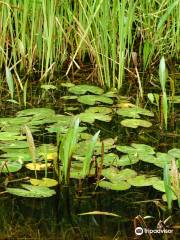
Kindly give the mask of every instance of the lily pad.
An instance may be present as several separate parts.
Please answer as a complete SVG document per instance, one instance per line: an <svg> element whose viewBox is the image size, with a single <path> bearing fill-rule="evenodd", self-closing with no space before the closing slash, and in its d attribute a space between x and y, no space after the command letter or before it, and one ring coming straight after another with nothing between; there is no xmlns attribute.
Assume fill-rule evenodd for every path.
<svg viewBox="0 0 180 240"><path fill-rule="evenodd" d="M9 151L6 149L21 149L28 148L28 144L27 141L8 141L8 143L4 143L0 145L0 149L6 152L7 151Z"/></svg>
<svg viewBox="0 0 180 240"><path fill-rule="evenodd" d="M78 99L79 102L85 104L90 105L94 105L98 102L99 102L107 104L113 104L113 100L110 98L100 95L101 96L93 95L83 95L85 96L80 96Z"/></svg>
<svg viewBox="0 0 180 240"><path fill-rule="evenodd" d="M117 146L116 149L121 152L131 155L133 157L132 155L136 156L134 157L139 157L139 159L143 159L145 155L151 155L155 154L154 150L151 146L143 144L140 144L132 143L131 146Z"/></svg>
<svg viewBox="0 0 180 240"><path fill-rule="evenodd" d="M132 107L130 108L122 108L117 110L117 114L125 117L136 118L140 118L140 114L143 115L149 116L152 117L155 115L151 112L149 110L138 107Z"/></svg>
<svg viewBox="0 0 180 240"><path fill-rule="evenodd" d="M121 125L125 126L126 127L132 128L136 128L140 126L142 127L146 127L147 128L152 126L152 123L146 120L138 119L126 119L121 121Z"/></svg>
<svg viewBox="0 0 180 240"><path fill-rule="evenodd" d="M57 90L57 87L53 85L49 84L44 84L46 85L41 85L41 88L47 91L50 90Z"/></svg>
<svg viewBox="0 0 180 240"><path fill-rule="evenodd" d="M41 178L43 179L30 179L30 183L35 186L42 186L49 187L53 187L59 184L58 183L55 179L45 178Z"/></svg>
<svg viewBox="0 0 180 240"><path fill-rule="evenodd" d="M74 95L72 96L65 96L61 97L61 99L68 100L74 100L78 98L78 97Z"/></svg>
<svg viewBox="0 0 180 240"><path fill-rule="evenodd" d="M0 132L0 141L7 141L18 140L22 140L26 138L25 136L20 136L18 132Z"/></svg>
<svg viewBox="0 0 180 240"><path fill-rule="evenodd" d="M30 170L34 170L39 171L45 170L47 168L51 166L51 164L50 163L44 164L46 163L29 163L25 165L26 168Z"/></svg>
<svg viewBox="0 0 180 240"><path fill-rule="evenodd" d="M174 148L170 150L169 149L168 154L174 157L175 158L179 158L180 160L180 149L178 148Z"/></svg>
<svg viewBox="0 0 180 240"><path fill-rule="evenodd" d="M170 165L173 159L173 156L172 156L167 153L158 152L156 153L156 157L157 159L155 163L154 161L154 165L158 166L159 167L163 168L165 164L166 164Z"/></svg>
<svg viewBox="0 0 180 240"><path fill-rule="evenodd" d="M118 163L119 159L118 155L117 155L113 153L109 153L104 155L103 165L106 166L117 166L117 161ZM101 161L101 157L98 157L97 160L100 164Z"/></svg>
<svg viewBox="0 0 180 240"><path fill-rule="evenodd" d="M104 181L100 181L98 184L98 186L106 189L119 191L128 190L131 186L130 184L125 181L120 181L117 183L113 183L103 180Z"/></svg>
<svg viewBox="0 0 180 240"><path fill-rule="evenodd" d="M127 182L133 186L140 187L150 186L154 184L155 182L159 180L159 178L157 177L149 177L146 175L138 175L140 176L135 176L137 177L127 179Z"/></svg>
<svg viewBox="0 0 180 240"><path fill-rule="evenodd" d="M64 87L70 88L71 87L75 86L75 84L68 82L64 82L66 83L61 83L61 86Z"/></svg>
<svg viewBox="0 0 180 240"><path fill-rule="evenodd" d="M49 187L41 186L34 186L27 184L21 184L22 188L6 188L6 191L11 194L23 197L40 198L50 197L57 193L53 190L48 188Z"/></svg>
<svg viewBox="0 0 180 240"><path fill-rule="evenodd" d="M116 183L122 180L127 180L127 179L135 177L137 175L136 171L126 168L128 169L121 170L119 171L118 169L114 168L110 167L112 168L103 169L102 171L102 175L109 180L114 183Z"/></svg>
<svg viewBox="0 0 180 240"><path fill-rule="evenodd" d="M31 158L31 156L28 149L24 151L24 149L20 149L20 152L19 149L10 149L7 153L0 155L1 158L5 158L12 161L16 161L16 160L20 162L27 162L32 161Z"/></svg>
<svg viewBox="0 0 180 240"><path fill-rule="evenodd" d="M0 164L0 172L7 173L15 172L19 171L22 167L22 163L19 161L13 161L3 160L5 161L1 161Z"/></svg>
<svg viewBox="0 0 180 240"><path fill-rule="evenodd" d="M30 109L26 109L18 112L17 115L17 116L21 117L19 116L30 116L35 115L37 118L37 115L50 116L54 115L55 114L54 110L46 108L34 108Z"/></svg>
<svg viewBox="0 0 180 240"><path fill-rule="evenodd" d="M99 95L103 93L104 91L104 90L96 86L88 85L75 85L77 86L73 86L68 89L68 91L75 94L80 95L86 94L88 92L95 94L98 94Z"/></svg>
<svg viewBox="0 0 180 240"><path fill-rule="evenodd" d="M113 119L112 118L111 116L99 113L97 113L83 112L85 113L81 113L77 116L79 117L80 121L89 123L93 123L96 120L107 122L109 122Z"/></svg>
<svg viewBox="0 0 180 240"><path fill-rule="evenodd" d="M84 111L86 112L84 113L99 113L104 115L109 114L113 113L112 112L112 109L108 107L100 106L98 107L90 107Z"/></svg>
<svg viewBox="0 0 180 240"><path fill-rule="evenodd" d="M134 164L138 162L139 161L139 157L132 154L127 154L129 155L125 155L121 156L121 157L117 162L117 166L126 166Z"/></svg>
<svg viewBox="0 0 180 240"><path fill-rule="evenodd" d="M153 188L159 191L164 192L165 192L164 181L163 180L159 180L155 182L154 182L152 186L153 186Z"/></svg>

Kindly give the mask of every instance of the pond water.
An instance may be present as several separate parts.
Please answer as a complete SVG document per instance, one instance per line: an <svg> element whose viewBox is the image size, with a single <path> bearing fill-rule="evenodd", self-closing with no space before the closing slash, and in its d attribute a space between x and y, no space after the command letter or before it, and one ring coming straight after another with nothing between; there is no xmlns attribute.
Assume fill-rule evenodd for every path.
<svg viewBox="0 0 180 240"><path fill-rule="evenodd" d="M6 110L2 111L0 120L1 128L0 142L1 156L0 229L0 239L63 239L67 240L82 239L88 240L95 239L112 239L116 240L127 239L179 239L180 217L177 200L173 202L172 211L168 210L166 202L162 200L163 190L158 191L155 182L147 184L154 176L156 181L162 181L164 160L173 156L168 151L174 148L178 149L180 141L179 114L176 110L176 121L169 127L169 131L163 131L159 126L157 109L152 106L152 111L138 109L125 97L117 96L115 92L110 92L105 95L100 90L87 87L68 91L63 89L65 93L69 92L66 97L59 100L60 107L53 106L52 100L53 90L44 94L48 96L45 100L47 108L18 111L13 106L12 111ZM37 172L38 179L45 177L52 179L58 179L57 174L53 167L56 158L52 154L58 152L57 141L57 135L66 133L72 119L76 114L80 118L81 134L77 150L73 156L72 167L74 172L70 174L70 180L69 185L63 184L54 187L56 194L47 198L36 198L24 197L6 192L7 188L19 187L23 184L30 183L28 178L34 178L34 171L25 165L32 161L32 155L29 151L25 136L21 134L22 126L27 125L33 136L38 154L38 165L46 160L50 163L50 167ZM100 138L97 142L98 148L93 152L100 169L98 157L103 155L103 166L100 179L99 180L95 172L83 180L77 177L74 165L83 163L76 156L82 157L87 150L84 146L89 144L89 139L100 129ZM137 181L136 175L131 179L121 177L120 182L114 183L112 177L108 175L110 171L114 174L113 178L118 178L121 170L128 169L128 174L133 174L144 177L141 183L132 184ZM171 230L171 233L145 233L141 235L135 235L135 227L153 230ZM143 120L144 122L136 122L138 128L133 128L122 121L129 119ZM125 189L113 189L125 182L129 187ZM42 158L42 151L46 151L46 157L52 155L46 159ZM109 181L113 183L111 187L102 185ZM90 99L86 97L87 88L91 93ZM110 155L106 158L106 154L116 154L110 161ZM47 148L42 149L42 144L46 144ZM156 163L151 161L156 157ZM92 168L96 171L95 163ZM90 102L95 100L95 105ZM104 143L104 149L102 145L102 139ZM18 159L17 165L13 165ZM132 113L132 109L137 110ZM51 111L54 107L55 112ZM152 157L150 162L149 155ZM49 98L51 103L47 102Z"/></svg>

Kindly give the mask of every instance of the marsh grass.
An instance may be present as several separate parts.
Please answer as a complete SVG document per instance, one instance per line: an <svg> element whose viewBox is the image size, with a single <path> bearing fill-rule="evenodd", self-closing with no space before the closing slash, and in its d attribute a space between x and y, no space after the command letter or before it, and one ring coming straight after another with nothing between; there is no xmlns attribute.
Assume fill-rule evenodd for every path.
<svg viewBox="0 0 180 240"><path fill-rule="evenodd" d="M180 17L179 12L180 4L178 0L160 1L141 1L115 0L111 1L101 0L53 1L46 1L7 0L0 2L0 68L6 67L10 69L13 65L15 70L20 76L20 73L30 74L35 71L40 73L40 79L49 83L48 78L55 70L61 71L67 60L70 62L66 65L67 75L74 68L80 68L87 58L97 70L97 83L109 88L114 87L120 89L124 83L124 72L132 65L132 52L137 52L140 60L141 68L145 71L155 63L163 53L164 57L173 58L178 58L179 48ZM24 87L24 78L21 83Z"/></svg>

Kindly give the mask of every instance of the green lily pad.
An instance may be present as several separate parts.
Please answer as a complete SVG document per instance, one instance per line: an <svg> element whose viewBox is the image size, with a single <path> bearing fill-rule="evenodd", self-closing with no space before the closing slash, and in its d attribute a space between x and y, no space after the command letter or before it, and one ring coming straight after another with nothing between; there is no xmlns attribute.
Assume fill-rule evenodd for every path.
<svg viewBox="0 0 180 240"><path fill-rule="evenodd" d="M144 115L152 117L155 115L151 112L149 110L138 107L133 107L131 108L122 108L117 110L117 114L125 117L136 118L140 118L140 114L143 115Z"/></svg>
<svg viewBox="0 0 180 240"><path fill-rule="evenodd" d="M175 158L179 158L180 160L180 149L178 148L174 148L170 150L169 149L168 154L174 157Z"/></svg>
<svg viewBox="0 0 180 240"><path fill-rule="evenodd" d="M145 175L138 175L140 176L135 176L137 177L127 179L127 182L133 186L139 187L143 187L152 185L157 181L160 179L157 177L149 177Z"/></svg>
<svg viewBox="0 0 180 240"><path fill-rule="evenodd" d="M151 154L151 155L155 154L155 153L154 149L150 146L145 144L140 144L132 143L131 146L135 148L138 153L141 153L147 155L147 154Z"/></svg>
<svg viewBox="0 0 180 240"><path fill-rule="evenodd" d="M25 152L24 149L20 149L21 150L19 151L16 150L20 150L18 149L13 149L13 152L12 149L10 149L11 151L8 151L7 153L0 155L1 158L5 158L11 161L15 161L16 160L22 162L32 161L32 158L30 154L28 148Z"/></svg>
<svg viewBox="0 0 180 240"><path fill-rule="evenodd" d="M25 136L20 136L18 132L0 132L0 141L7 141L18 140L22 140L26 138Z"/></svg>
<svg viewBox="0 0 180 240"><path fill-rule="evenodd" d="M74 100L78 98L78 97L74 95L72 96L65 96L61 97L61 99L68 100Z"/></svg>
<svg viewBox="0 0 180 240"><path fill-rule="evenodd" d="M46 116L51 116L55 114L54 110L46 108L34 108L30 109L26 109L18 112L17 115L19 117L30 116L35 115L37 118L37 115L42 115L48 117Z"/></svg>
<svg viewBox="0 0 180 240"><path fill-rule="evenodd" d="M98 184L98 186L106 189L120 191L127 190L132 186L129 184L125 181L120 181L117 183L113 183L103 180L104 181L100 181Z"/></svg>
<svg viewBox="0 0 180 240"><path fill-rule="evenodd" d="M9 150L7 149L19 149L28 148L28 144L27 141L8 141L8 143L4 143L0 145L0 149L6 152Z"/></svg>
<svg viewBox="0 0 180 240"><path fill-rule="evenodd" d="M75 86L75 84L68 82L64 82L66 83L61 83L61 86L64 87L70 88L71 87Z"/></svg>
<svg viewBox="0 0 180 240"><path fill-rule="evenodd" d="M21 126L27 123L31 120L31 117L11 117L7 118L2 118L0 119L0 123L1 127L8 126Z"/></svg>
<svg viewBox="0 0 180 240"><path fill-rule="evenodd" d="M84 113L99 113L104 115L109 114L113 113L112 112L112 109L108 107L100 106L98 107L90 107L84 111L86 112Z"/></svg>
<svg viewBox="0 0 180 240"><path fill-rule="evenodd" d="M158 152L156 153L156 157L157 159L155 163L154 161L154 165L158 166L159 167L163 168L165 164L171 165L172 159L173 161L173 156L172 156L167 153Z"/></svg>
<svg viewBox="0 0 180 240"><path fill-rule="evenodd" d="M126 166L134 164L138 162L139 161L139 157L132 154L127 154L129 155L125 155L121 156L121 157L117 162L117 166Z"/></svg>
<svg viewBox="0 0 180 240"><path fill-rule="evenodd" d="M58 182L54 179L47 178L43 178L41 179L30 179L30 183L35 186L42 186L49 187L53 187L58 185Z"/></svg>
<svg viewBox="0 0 180 240"><path fill-rule="evenodd" d="M93 123L96 120L107 122L109 122L113 119L112 118L111 116L99 113L97 113L83 112L85 113L81 113L77 116L79 117L80 121L89 123Z"/></svg>
<svg viewBox="0 0 180 240"><path fill-rule="evenodd" d="M15 172L19 171L22 167L22 163L19 161L14 161L7 160L3 161L0 161L0 172L7 173Z"/></svg>
<svg viewBox="0 0 180 240"><path fill-rule="evenodd" d="M6 191L11 194L23 197L40 198L50 197L57 193L53 190L48 188L49 187L41 186L34 186L27 184L21 184L22 188L6 188Z"/></svg>
<svg viewBox="0 0 180 240"><path fill-rule="evenodd" d="M136 128L140 126L142 127L146 127L147 128L152 126L152 123L146 120L138 119L126 119L121 121L121 125L125 126L126 127L132 128Z"/></svg>
<svg viewBox="0 0 180 240"><path fill-rule="evenodd" d="M49 84L44 84L46 85L41 85L41 88L47 91L50 90L57 90L57 87L53 85Z"/></svg>
<svg viewBox="0 0 180 240"><path fill-rule="evenodd" d="M139 160L143 160L142 161L154 164L158 163L157 162L157 158L155 156L151 155L143 155L145 156L141 155L141 159Z"/></svg>
<svg viewBox="0 0 180 240"><path fill-rule="evenodd" d="M154 189L159 190L157 191L165 192L164 181L162 180L157 180L157 181L152 184L154 185L152 185Z"/></svg>
<svg viewBox="0 0 180 240"><path fill-rule="evenodd" d="M102 96L92 95L83 95L85 96L80 96L78 99L79 102L85 104L90 105L94 105L98 102L101 102L107 104L113 104L113 100L112 99L101 95Z"/></svg>
<svg viewBox="0 0 180 240"><path fill-rule="evenodd" d="M137 175L136 171L126 168L128 169L121 170L119 171L118 169L111 167L112 168L103 169L102 171L102 175L109 180L114 183L116 183L122 180L127 180L127 179L135 177Z"/></svg>
<svg viewBox="0 0 180 240"><path fill-rule="evenodd" d="M88 92L95 94L98 94L99 95L103 93L104 91L104 90L96 86L88 85L75 85L77 86L73 86L68 89L68 91L75 94L80 95L86 94Z"/></svg>
<svg viewBox="0 0 180 240"><path fill-rule="evenodd" d="M121 152L131 155L135 155L133 156L140 158L138 159L143 159L145 155L151 155L155 154L155 153L152 147L148 145L142 144L138 144L132 143L131 146L117 146L116 149Z"/></svg>
<svg viewBox="0 0 180 240"><path fill-rule="evenodd" d="M119 159L118 155L117 155L113 153L109 153L104 155L103 165L106 166L117 166L117 161L118 163ZM101 157L98 157L97 160L100 164L101 161Z"/></svg>

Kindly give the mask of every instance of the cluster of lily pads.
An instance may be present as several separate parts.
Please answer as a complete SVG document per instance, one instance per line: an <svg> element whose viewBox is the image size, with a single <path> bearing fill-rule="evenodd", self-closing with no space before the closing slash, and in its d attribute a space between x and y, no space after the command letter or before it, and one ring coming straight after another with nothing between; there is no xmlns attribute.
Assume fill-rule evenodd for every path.
<svg viewBox="0 0 180 240"><path fill-rule="evenodd" d="M87 129L86 123L92 124L96 121L110 122L115 114L126 118L121 121L122 126L135 128L139 126L146 127L150 127L151 123L145 119L141 119L141 116L153 117L153 113L148 110L136 106L132 104L125 98L119 97L116 91L104 93L103 89L95 86L83 85L77 86L65 84L62 86L67 88L69 93L74 94L63 97L64 101L72 100L76 100L85 107L84 111L77 114L56 114L54 110L46 108L37 108L27 109L17 112L16 117L0 118L0 124L1 128L0 137L0 149L2 152L0 156L0 172L5 174L18 172L24 167L33 171L44 171L44 178L40 179L30 178L28 183L22 184L20 188L11 187L7 186L6 191L12 194L25 197L48 197L54 195L55 191L49 188L59 184L56 180L47 177L49 169L53 170L58 160L58 148L57 144L38 144L35 137L36 153L36 162L33 162L29 144L28 145L26 137L22 132L23 126L28 126L33 136L44 134L44 138L50 135L57 137L65 135L70 127L75 118L79 118L81 124L78 129L79 135L79 139L73 152L70 173L70 178L79 179L83 178L81 173L83 164L84 157L87 151L92 136ZM131 146L125 146L117 145L117 139L108 138L103 140L98 137L94 150L94 156L98 164L102 164L103 168L101 174L102 179L98 182L98 186L103 188L115 190L126 190L133 186L139 187L142 186L151 186L159 191L165 192L163 181L157 176L142 175L127 167L142 161L162 168L166 162L170 166L172 159L180 160L180 149L172 149L165 153L157 152L150 146L143 144L132 143ZM95 176L96 168L94 163L90 170L89 176ZM104 155L102 158L102 143L104 146Z"/></svg>

